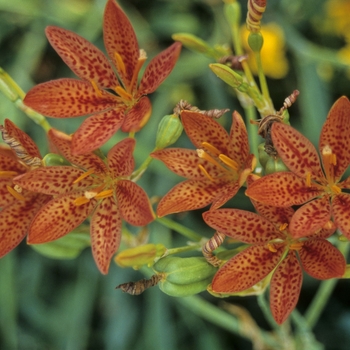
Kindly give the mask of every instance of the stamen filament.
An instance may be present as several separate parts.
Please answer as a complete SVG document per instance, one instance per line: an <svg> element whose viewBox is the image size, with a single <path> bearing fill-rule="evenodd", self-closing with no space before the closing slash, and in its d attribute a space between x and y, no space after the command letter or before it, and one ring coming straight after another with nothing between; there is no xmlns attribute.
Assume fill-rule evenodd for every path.
<svg viewBox="0 0 350 350"><path fill-rule="evenodd" d="M106 198L112 196L114 191L111 189L107 190L105 190L99 193L95 196L95 199L101 199Z"/></svg>
<svg viewBox="0 0 350 350"><path fill-rule="evenodd" d="M14 171L0 171L0 177L7 178L11 178L15 177L18 173Z"/></svg>
<svg viewBox="0 0 350 350"><path fill-rule="evenodd" d="M223 154L220 154L219 157L220 160L232 169L236 171L237 171L239 167L237 162L234 161L234 160Z"/></svg>
<svg viewBox="0 0 350 350"><path fill-rule="evenodd" d="M128 91L132 91L132 90L134 86L137 81L140 70L147 58L146 52L145 51L141 49L140 51L140 55L138 59L137 63L134 69L131 81L130 82L128 87Z"/></svg>
<svg viewBox="0 0 350 350"><path fill-rule="evenodd" d="M306 185L309 187L311 187L311 174L309 171L306 175Z"/></svg>
<svg viewBox="0 0 350 350"><path fill-rule="evenodd" d="M342 190L341 189L341 188L336 185L332 185L331 188L332 192L335 194L340 194Z"/></svg>
<svg viewBox="0 0 350 350"><path fill-rule="evenodd" d="M303 247L304 243L302 242L293 242L295 243L291 243L289 247L292 250L299 250Z"/></svg>
<svg viewBox="0 0 350 350"><path fill-rule="evenodd" d="M103 93L102 92L99 88L97 84L94 80L90 80L90 82L97 95L100 97L103 97Z"/></svg>
<svg viewBox="0 0 350 350"><path fill-rule="evenodd" d="M280 231L284 231L288 226L288 223L284 223L280 225L279 228Z"/></svg>
<svg viewBox="0 0 350 350"><path fill-rule="evenodd" d="M226 169L212 157L207 153L203 150L201 149L197 149L197 153L199 157L206 160L212 164L215 165L221 169L225 172L227 172L227 169Z"/></svg>
<svg viewBox="0 0 350 350"><path fill-rule="evenodd" d="M222 152L216 148L216 147L211 144L207 142L202 142L202 147L207 149L210 152L216 155L217 156L219 156Z"/></svg>
<svg viewBox="0 0 350 350"><path fill-rule="evenodd" d="M116 52L114 53L116 66L119 72L123 75L127 74L126 73L126 70L125 65L121 56L118 52Z"/></svg>
<svg viewBox="0 0 350 350"><path fill-rule="evenodd" d="M274 253L278 251L277 250L273 244L269 243L267 245L268 250Z"/></svg>
<svg viewBox="0 0 350 350"><path fill-rule="evenodd" d="M209 174L204 167L200 164L198 164L199 169L200 169L205 176L211 181L214 182L214 178L210 175Z"/></svg>
<svg viewBox="0 0 350 350"><path fill-rule="evenodd" d="M26 200L24 196L17 192L16 190L9 186L6 186L7 190L17 199L23 201L25 201Z"/></svg>
<svg viewBox="0 0 350 350"><path fill-rule="evenodd" d="M91 169L89 170L88 171L84 173L75 180L74 179L73 184L80 182L82 180L95 172L93 171L95 170Z"/></svg>
<svg viewBox="0 0 350 350"><path fill-rule="evenodd" d="M84 197L86 196L81 196L83 197L79 197L74 200L73 203L76 206L80 206L89 202L90 200L91 199Z"/></svg>
<svg viewBox="0 0 350 350"><path fill-rule="evenodd" d="M327 180L330 185L334 185L334 165L335 167L337 161L336 159L336 155L332 153L332 148L328 145L326 145L322 150L322 157L325 175Z"/></svg>
<svg viewBox="0 0 350 350"><path fill-rule="evenodd" d="M124 90L124 88L120 86L116 86L118 87L115 87L115 92L123 99L128 101L132 101L133 98L131 94Z"/></svg>

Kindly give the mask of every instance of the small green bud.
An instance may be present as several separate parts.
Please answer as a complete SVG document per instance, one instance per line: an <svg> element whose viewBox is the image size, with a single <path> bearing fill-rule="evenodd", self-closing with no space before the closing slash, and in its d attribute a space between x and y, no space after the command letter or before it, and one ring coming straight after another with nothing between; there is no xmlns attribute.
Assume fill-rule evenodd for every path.
<svg viewBox="0 0 350 350"><path fill-rule="evenodd" d="M289 170L280 157L275 158L271 157L269 157L269 159L266 164L265 167L265 173L266 175L278 172L289 171Z"/></svg>
<svg viewBox="0 0 350 350"><path fill-rule="evenodd" d="M188 284L176 284L166 281L159 281L158 285L161 291L168 295L175 297L184 297L194 295L199 293L205 291L212 280L212 277L206 279L192 283Z"/></svg>
<svg viewBox="0 0 350 350"><path fill-rule="evenodd" d="M183 128L182 124L178 116L174 114L170 115L167 115L163 117L158 126L158 130L156 138L156 149L162 149L175 143L181 135Z"/></svg>
<svg viewBox="0 0 350 350"><path fill-rule="evenodd" d="M265 142L260 144L259 143L258 150L259 161L262 167L265 168L266 166L266 164L271 157L266 153L265 148Z"/></svg>
<svg viewBox="0 0 350 350"><path fill-rule="evenodd" d="M252 32L254 33L250 33L248 39L248 43L253 52L260 52L263 46L264 41L263 37L260 32Z"/></svg>
<svg viewBox="0 0 350 350"><path fill-rule="evenodd" d="M181 42L184 46L192 50L197 52L202 53L209 55L211 53L212 49L207 43L198 37L194 35L186 33L177 33L172 35L173 40Z"/></svg>
<svg viewBox="0 0 350 350"><path fill-rule="evenodd" d="M70 165L70 163L63 157L57 154L52 153L48 153L43 159L43 162L44 166L59 166Z"/></svg>
<svg viewBox="0 0 350 350"><path fill-rule="evenodd" d="M221 79L229 85L235 88L239 88L243 83L243 77L239 74L234 71L226 65L218 63L214 63L216 64L210 64L209 66L212 71Z"/></svg>

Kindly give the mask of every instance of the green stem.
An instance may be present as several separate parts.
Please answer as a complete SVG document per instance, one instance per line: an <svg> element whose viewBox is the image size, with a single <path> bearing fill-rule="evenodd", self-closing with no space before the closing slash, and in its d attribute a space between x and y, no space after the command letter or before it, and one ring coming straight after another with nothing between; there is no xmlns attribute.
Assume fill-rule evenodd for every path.
<svg viewBox="0 0 350 350"><path fill-rule="evenodd" d="M255 52L255 58L257 65L259 79L261 91L262 91L262 94L267 102L270 103L270 96L267 82L263 70L261 58L260 51L259 52Z"/></svg>
<svg viewBox="0 0 350 350"><path fill-rule="evenodd" d="M142 176L142 175L154 158L153 158L150 156L149 155L146 159L137 170L133 172L131 179L133 180L137 179ZM155 148L152 152L156 150Z"/></svg>
<svg viewBox="0 0 350 350"><path fill-rule="evenodd" d="M200 242L203 238L202 236L198 234L194 231L168 218L157 218L156 222L158 222L164 226L169 228L177 232L190 239L191 241Z"/></svg>
<svg viewBox="0 0 350 350"><path fill-rule="evenodd" d="M37 124L41 126L46 133L51 127L48 122L45 117L26 106L23 101L25 94L24 92L11 77L9 74L7 74L0 66L0 91L21 110L30 118Z"/></svg>
<svg viewBox="0 0 350 350"><path fill-rule="evenodd" d="M338 279L334 278L328 280L322 281L320 286L310 305L306 311L304 316L307 324L310 329L311 329L315 326L327 303L329 298L333 291L338 280ZM347 243L339 242L338 244L338 248L344 256L347 256L350 246L348 242Z"/></svg>
<svg viewBox="0 0 350 350"><path fill-rule="evenodd" d="M197 250L202 248L202 244L191 244L193 245L189 245L175 248L167 249L165 254L166 256L174 254L176 254L189 251Z"/></svg>
<svg viewBox="0 0 350 350"><path fill-rule="evenodd" d="M248 106L244 108L246 123L246 125L248 132L249 141L251 153L253 153L258 161L259 158L258 151L258 146L260 141L259 138L260 138L257 132L258 128L255 122L257 122L257 114L256 110L254 106Z"/></svg>

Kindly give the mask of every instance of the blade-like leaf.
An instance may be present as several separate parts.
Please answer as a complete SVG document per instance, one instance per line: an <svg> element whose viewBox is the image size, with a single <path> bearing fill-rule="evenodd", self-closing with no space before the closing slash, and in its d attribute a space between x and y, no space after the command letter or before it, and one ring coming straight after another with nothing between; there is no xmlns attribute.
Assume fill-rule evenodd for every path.
<svg viewBox="0 0 350 350"><path fill-rule="evenodd" d="M297 175L304 178L305 178L309 172L315 179L322 179L325 178L321 169L321 164L316 150L312 143L304 136L294 128L284 123L273 123L271 133L273 144L284 163L289 169Z"/></svg>
<svg viewBox="0 0 350 350"><path fill-rule="evenodd" d="M317 232L320 229L329 221L331 216L331 212L330 201L328 196L324 196L321 198L315 199L299 208L295 213L291 221L289 226L289 230L293 237L296 238L305 237Z"/></svg>
<svg viewBox="0 0 350 350"><path fill-rule="evenodd" d="M119 210L113 198L111 197L105 199L98 205L93 214L91 220L91 244L93 256L97 266L101 273L107 274L111 260L120 245L122 224Z"/></svg>
<svg viewBox="0 0 350 350"><path fill-rule="evenodd" d="M278 238L284 238L284 236L275 226L275 225L266 219L254 213L237 209L230 209L222 208L224 209L211 210L204 213L203 214L204 221L211 227L218 231L235 239L250 244L262 244L267 243L271 240Z"/></svg>
<svg viewBox="0 0 350 350"><path fill-rule="evenodd" d="M253 246L246 249L231 259L221 267L214 277L212 283L212 291L219 293L233 293L245 290L251 287L268 275L275 267L281 258L283 253L283 249L280 249L276 252L272 252L263 246L257 245L258 246Z"/></svg>
<svg viewBox="0 0 350 350"><path fill-rule="evenodd" d="M125 138L110 149L107 156L108 160L108 164L109 170L113 172L113 177L124 176L130 176L134 170L135 164L133 156L133 153L136 143L135 139L131 138Z"/></svg>
<svg viewBox="0 0 350 350"><path fill-rule="evenodd" d="M299 251L299 256L303 269L312 277L323 280L331 278L341 278L345 272L346 263L344 257L337 248L335 248L329 241L322 239L310 239L305 241L303 247Z"/></svg>
<svg viewBox="0 0 350 350"><path fill-rule="evenodd" d="M323 191L313 186L307 186L305 179L301 178L290 172L278 172L262 177L251 184L245 192L247 196L266 205L269 205L281 207L289 207L289 206L302 204L322 194Z"/></svg>
<svg viewBox="0 0 350 350"><path fill-rule="evenodd" d="M118 99L116 96L102 90L97 93L90 83L74 79L65 78L47 82L37 85L30 90L25 97L24 101L25 105L46 116L60 118L67 118L81 116L100 112L112 108L116 107Z"/></svg>
<svg viewBox="0 0 350 350"><path fill-rule="evenodd" d="M138 96L146 95L155 91L166 78L170 74L174 67L180 54L182 44L179 42L175 42L169 47L160 53L152 59L146 68L142 78L140 84L138 91Z"/></svg>
<svg viewBox="0 0 350 350"><path fill-rule="evenodd" d="M350 222L349 217L350 199L350 195L347 193L340 193L333 198L332 203L332 213L335 224L338 226L343 235L350 239Z"/></svg>
<svg viewBox="0 0 350 350"><path fill-rule="evenodd" d="M48 26L45 31L48 39L55 50L75 74L82 79L89 81L94 80L99 87L114 88L119 85L117 78L106 56L100 50L85 39L75 33L65 29L53 26Z"/></svg>
<svg viewBox="0 0 350 350"><path fill-rule="evenodd" d="M135 183L131 181L127 180L119 180L117 184L116 192L116 196L118 200L119 209L121 213L122 218L126 221L132 225L137 226L144 226L148 224L153 221L155 217L148 197L145 191Z"/></svg>
<svg viewBox="0 0 350 350"><path fill-rule="evenodd" d="M282 324L294 309L298 301L302 284L302 270L294 252L289 252L286 258L279 265L274 273L270 283L270 306L273 317L278 324Z"/></svg>
<svg viewBox="0 0 350 350"><path fill-rule="evenodd" d="M139 56L139 49L137 39L133 28L129 20L123 11L114 0L108 0L105 8L103 28L105 46L108 54L117 69L119 75L125 85L130 85ZM117 62L116 57L117 53L121 58L125 67L124 71Z"/></svg>
<svg viewBox="0 0 350 350"><path fill-rule="evenodd" d="M50 201L43 207L39 211L34 218L32 223L29 229L29 233L27 239L28 244L36 244L48 242L59 238L67 234L80 225L92 212L96 204L96 200L90 200L88 203L78 206L73 203L74 200L84 195L84 191L79 191L77 192L71 193L59 196Z"/></svg>
<svg viewBox="0 0 350 350"><path fill-rule="evenodd" d="M334 104L330 110L321 132L319 146L320 152L322 155L322 151L325 146L329 146L334 154L336 155L336 165L334 165L334 176L336 180L339 180L349 165L350 163L350 102L347 97L343 96L334 103Z"/></svg>
<svg viewBox="0 0 350 350"><path fill-rule="evenodd" d="M80 155L89 153L100 147L111 138L114 134L122 125L124 117L124 110L120 109L113 109L106 112L89 117L82 123L78 130L74 133L72 141L71 151L73 155Z"/></svg>

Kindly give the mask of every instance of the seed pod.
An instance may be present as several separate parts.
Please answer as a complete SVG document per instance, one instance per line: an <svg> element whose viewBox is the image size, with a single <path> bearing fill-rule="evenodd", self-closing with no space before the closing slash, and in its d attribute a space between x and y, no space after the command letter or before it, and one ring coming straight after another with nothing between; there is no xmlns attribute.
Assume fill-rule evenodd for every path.
<svg viewBox="0 0 350 350"><path fill-rule="evenodd" d="M177 114L173 114L171 115L167 115L163 117L158 126L158 130L156 138L156 148L159 150L171 145L176 142L179 137L180 137L183 130L183 126Z"/></svg>
<svg viewBox="0 0 350 350"><path fill-rule="evenodd" d="M187 284L177 284L166 281L161 281L158 285L161 290L166 294L175 297L184 297L194 295L206 290L208 286L211 282L212 280L212 276L210 277L193 283Z"/></svg>

